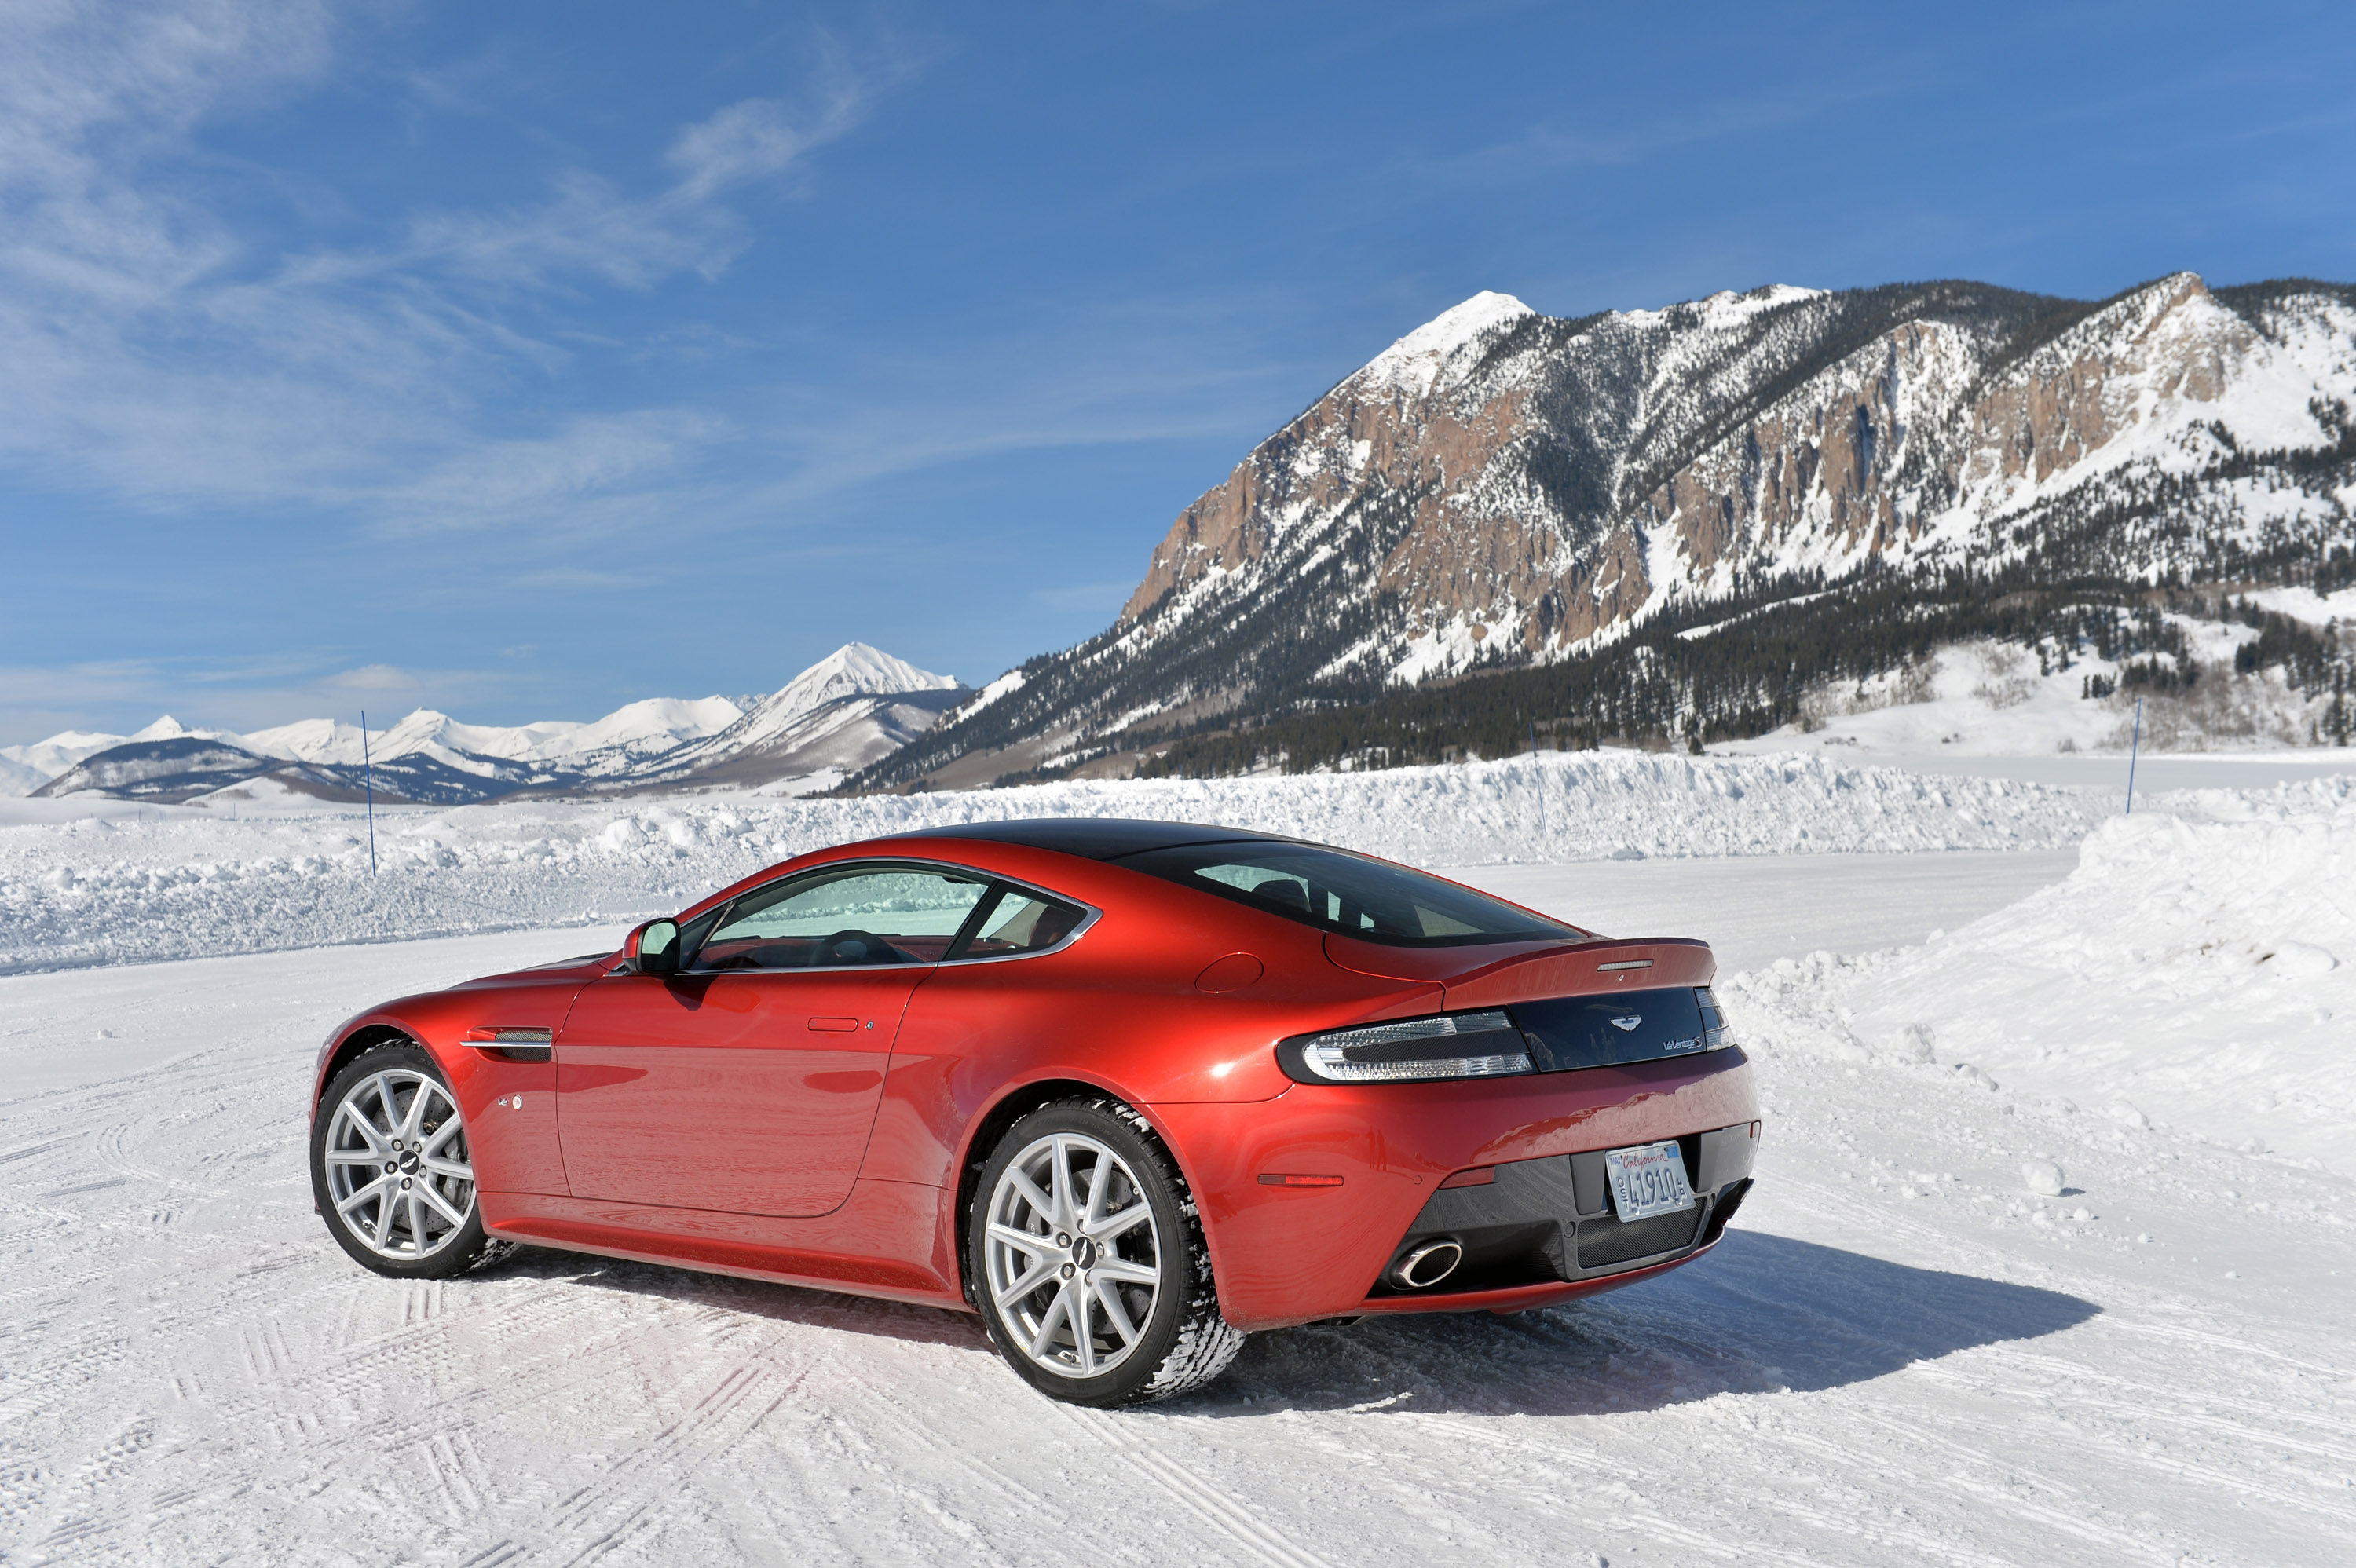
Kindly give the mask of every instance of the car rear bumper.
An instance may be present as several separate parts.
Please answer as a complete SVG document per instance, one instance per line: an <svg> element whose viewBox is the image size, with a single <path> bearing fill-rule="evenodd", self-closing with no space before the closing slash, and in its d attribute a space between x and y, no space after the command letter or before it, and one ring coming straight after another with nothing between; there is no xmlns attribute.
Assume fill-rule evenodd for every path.
<svg viewBox="0 0 2356 1568"><path fill-rule="evenodd" d="M1746 1189L1759 1110L1751 1067L1738 1048L1695 1057L1527 1076L1423 1084L1300 1085L1268 1102L1152 1105L1148 1114L1167 1136L1197 1198L1226 1317L1248 1331L1368 1313L1524 1309L1619 1285L1688 1259L1711 1245ZM1675 1215L1622 1227L1582 1177L1600 1151L1673 1139L1687 1142L1688 1173L1700 1200L1678 1232ZM1429 1290L1401 1290L1384 1282L1385 1272L1413 1238L1466 1233L1466 1270ZM1484 1186L1442 1189L1448 1177L1476 1168L1495 1168L1498 1179ZM1713 1141L1705 1170L1703 1136L1739 1129L1745 1135L1738 1168L1723 1136Z"/></svg>

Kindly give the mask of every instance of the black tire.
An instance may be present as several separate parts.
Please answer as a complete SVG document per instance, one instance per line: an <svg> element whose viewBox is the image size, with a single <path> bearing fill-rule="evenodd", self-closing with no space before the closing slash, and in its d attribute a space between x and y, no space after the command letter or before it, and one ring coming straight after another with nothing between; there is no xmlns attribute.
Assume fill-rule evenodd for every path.
<svg viewBox="0 0 2356 1568"><path fill-rule="evenodd" d="M492 1255L495 1243L486 1234L474 1187L465 1126L444 1076L423 1047L403 1041L370 1049L336 1074L320 1101L310 1140L310 1163L316 1206L333 1238L353 1260L377 1274L396 1278L447 1278L465 1273ZM428 1103L419 1120L424 1147L402 1147L387 1161L394 1170L336 1161L341 1178L331 1176L330 1153L357 1152L365 1135L340 1116L345 1106L373 1129L395 1123L421 1094ZM417 1247L411 1215L421 1215L425 1246ZM442 1172L455 1164L470 1172L464 1184ZM362 1195L360 1174L381 1189L373 1200ZM451 1209L463 1216L462 1223L449 1221ZM426 1185L440 1204L429 1207ZM381 1221L385 1244L374 1240ZM392 1102L391 1117L383 1103L388 1093ZM413 1182L417 1203L408 1199ZM337 1191L338 1179L348 1190Z"/></svg>
<svg viewBox="0 0 2356 1568"><path fill-rule="evenodd" d="M992 1343L1018 1375L1037 1391L1066 1403L1106 1408L1170 1398L1208 1385L1232 1362L1246 1339L1220 1315L1210 1261L1194 1200L1177 1168L1141 1115L1114 1100L1059 1101L1025 1115L1004 1133L981 1169L967 1219L967 1262L972 1296ZM1151 1209L1152 1266L1158 1275L1150 1313L1127 1342L1119 1340L1092 1298L1081 1309L1107 1325L1102 1339L1122 1358L1110 1370L1092 1375L1044 1366L992 1295L991 1219L1012 1165L1056 1134L1076 1135L1110 1151L1125 1168L1108 1178L1122 1195L1117 1214L1128 1215L1130 1190ZM1014 1313L1058 1288L1052 1280L1011 1301ZM1119 1258L1108 1251L1087 1256L1141 1267L1141 1260ZM1051 1241L1052 1225L1038 1234L1043 1248Z"/></svg>

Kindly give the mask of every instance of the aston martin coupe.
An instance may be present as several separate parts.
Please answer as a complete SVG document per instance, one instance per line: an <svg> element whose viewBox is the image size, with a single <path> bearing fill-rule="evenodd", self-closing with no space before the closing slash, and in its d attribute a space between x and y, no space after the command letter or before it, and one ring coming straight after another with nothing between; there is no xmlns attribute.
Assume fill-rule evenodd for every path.
<svg viewBox="0 0 2356 1568"><path fill-rule="evenodd" d="M1053 1398L1107 1406L1176 1394L1215 1378L1250 1331L1386 1313L1516 1312L1632 1284L1693 1259L1715 1243L1750 1189L1760 1114L1751 1071L1712 997L1710 949L1689 938L1611 939L1416 869L1321 845L1223 827L1065 818L931 828L804 854L631 932L620 949L386 1002L337 1027L317 1056L310 1154L316 1204L337 1243L361 1265L391 1277L447 1277L477 1265L500 1240L975 1311L1013 1371Z"/></svg>

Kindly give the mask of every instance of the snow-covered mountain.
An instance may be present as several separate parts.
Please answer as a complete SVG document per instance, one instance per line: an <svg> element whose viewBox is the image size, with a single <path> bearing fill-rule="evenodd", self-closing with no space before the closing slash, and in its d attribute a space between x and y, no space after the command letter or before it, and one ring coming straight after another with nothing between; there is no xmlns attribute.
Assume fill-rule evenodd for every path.
<svg viewBox="0 0 2356 1568"><path fill-rule="evenodd" d="M2296 281L2213 290L2184 272L2090 304L1949 282L1831 293L1781 285L1654 310L1552 319L1504 294L1480 293L1398 341L1280 430L1176 519L1113 628L993 683L867 782L959 784L1089 763L1112 772L1197 756L1224 731L1230 757L1416 753L1419 735L1481 747L1466 719L1494 707L1497 731L1641 736L1749 733L1791 718L1801 687L1880 671L1922 651L1907 626L1943 614L2061 656L2072 613L2092 608L2129 621L2167 592L2298 583L2326 593L2356 571L2356 287ZM1379 725L1320 718L1420 685L1509 666L1569 667L1499 698L1390 708ZM2077 585L2022 605L2007 631L1997 601ZM2161 652L2158 631L2128 626L2129 652Z"/></svg>
<svg viewBox="0 0 2356 1568"><path fill-rule="evenodd" d="M594 722L547 721L509 728L467 725L433 709L417 709L385 731L370 731L368 745L371 758L389 759L423 753L466 771L482 772L484 761L600 776L628 773L636 763L722 731L744 716L734 700L717 696L691 700L656 699L634 702ZM364 762L359 728L337 721L313 719L244 736L248 747L269 755L311 763L359 766Z"/></svg>
<svg viewBox="0 0 2356 1568"><path fill-rule="evenodd" d="M27 795L91 754L125 742L127 737L89 731L67 731L35 743L0 748L0 796Z"/></svg>
<svg viewBox="0 0 2356 1568"><path fill-rule="evenodd" d="M549 721L513 727L472 726L424 709L367 736L365 759L359 726L330 720L304 720L247 734L187 729L167 716L130 737L73 731L0 752L0 791L56 796L88 791L155 801L185 801L264 777L288 791L337 800L358 797L365 762L382 797L448 804L517 793L628 792L725 784L798 791L824 787L905 743L964 693L958 683L855 642L836 651L748 708L728 698L642 699L593 722Z"/></svg>
<svg viewBox="0 0 2356 1568"><path fill-rule="evenodd" d="M902 748L966 694L955 678L930 673L866 645L853 642L809 667L723 730L666 755L652 777L669 783L768 786L789 794L823 788Z"/></svg>

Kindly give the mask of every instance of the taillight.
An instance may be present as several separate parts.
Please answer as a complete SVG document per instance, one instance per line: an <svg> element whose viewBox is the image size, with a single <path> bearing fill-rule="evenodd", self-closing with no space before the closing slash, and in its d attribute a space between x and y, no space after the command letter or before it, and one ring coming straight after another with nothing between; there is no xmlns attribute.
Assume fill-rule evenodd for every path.
<svg viewBox="0 0 2356 1568"><path fill-rule="evenodd" d="M1526 1040L1505 1010L1494 1010L1396 1021L1291 1038L1278 1046L1279 1065L1296 1082L1313 1083L1411 1082L1522 1074L1535 1071Z"/></svg>
<svg viewBox="0 0 2356 1568"><path fill-rule="evenodd" d="M1707 1050L1714 1051L1733 1046L1736 1042L1735 1037L1710 989L1707 987L1697 987L1694 994L1700 1008Z"/></svg>

